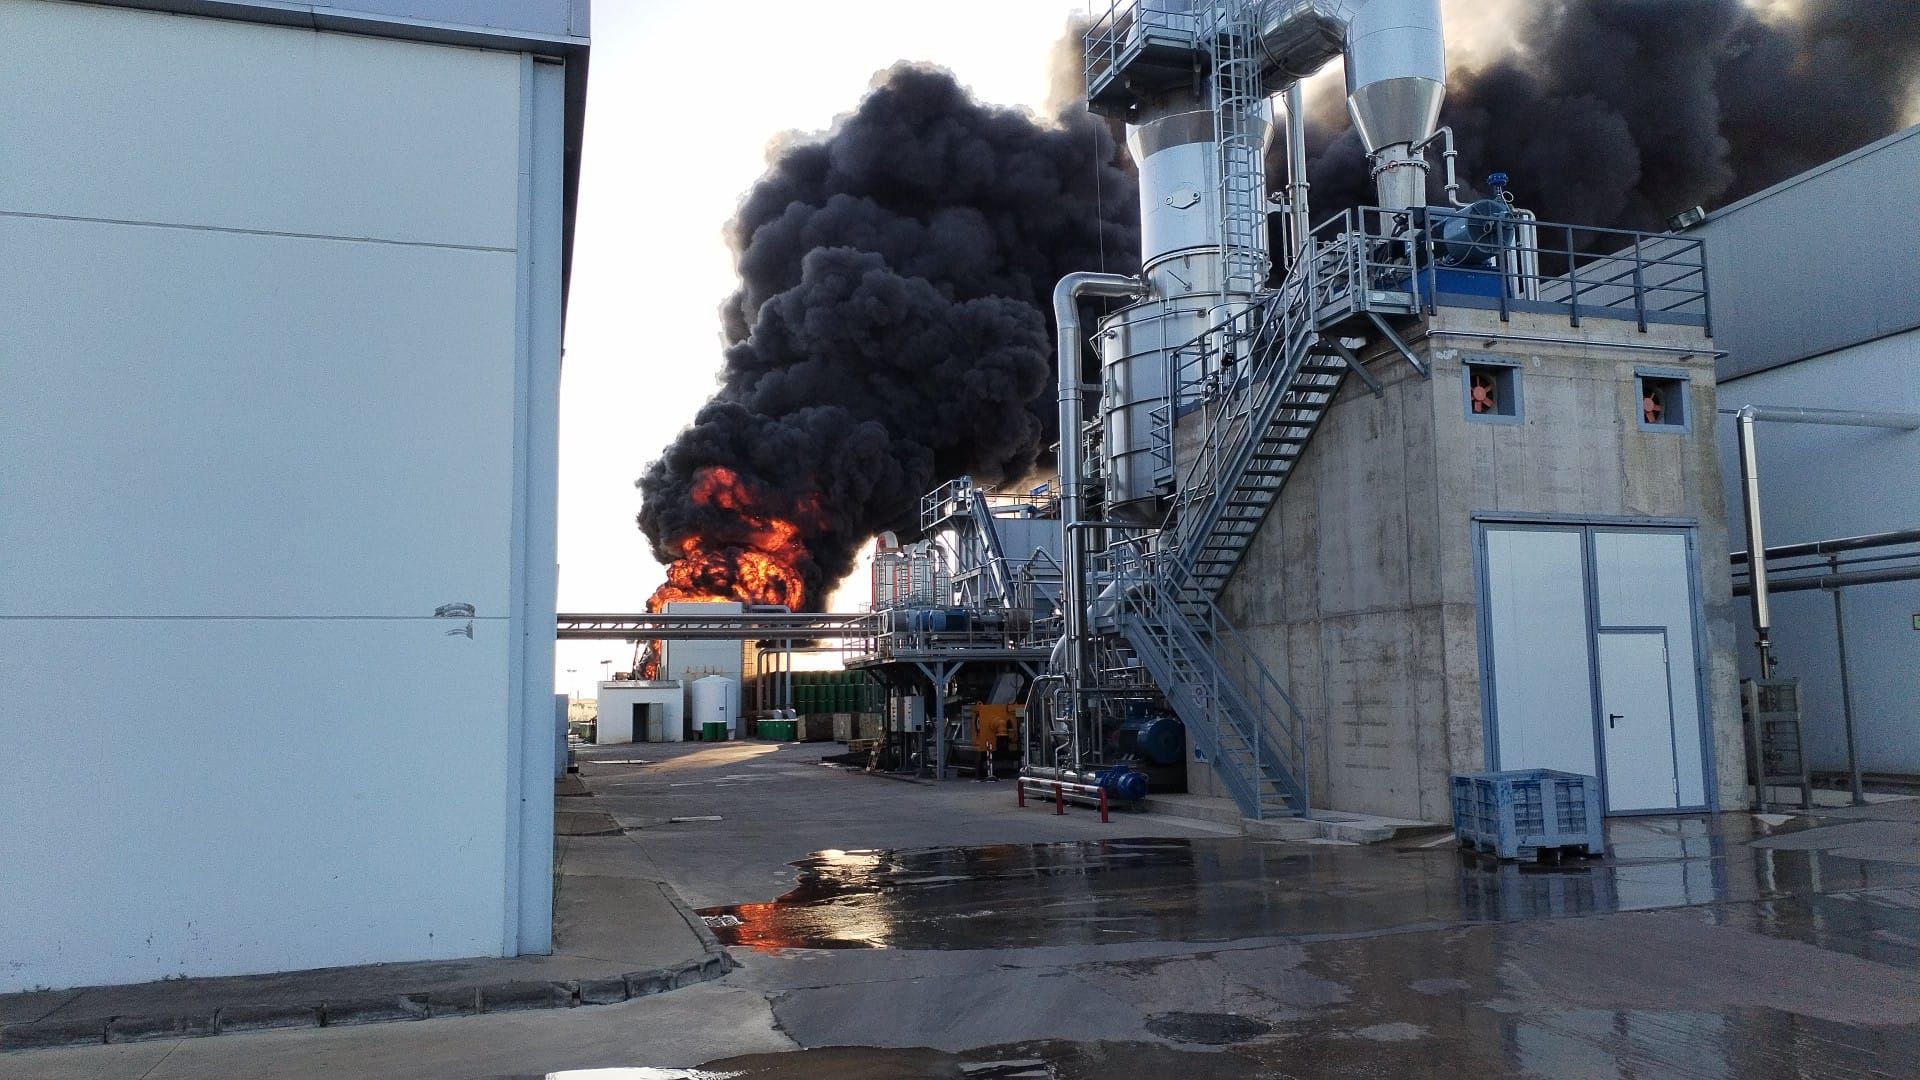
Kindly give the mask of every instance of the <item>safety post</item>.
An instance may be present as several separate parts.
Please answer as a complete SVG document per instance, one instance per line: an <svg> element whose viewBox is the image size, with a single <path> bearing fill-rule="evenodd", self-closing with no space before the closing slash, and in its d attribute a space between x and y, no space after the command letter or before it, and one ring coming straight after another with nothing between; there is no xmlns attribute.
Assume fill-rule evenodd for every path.
<svg viewBox="0 0 1920 1080"><path fill-rule="evenodd" d="M1110 822L1109 813L1108 796L1105 786L1099 787L1099 805L1100 819L1102 823L1106 823Z"/></svg>
<svg viewBox="0 0 1920 1080"><path fill-rule="evenodd" d="M1025 799L1024 780L1016 779L1017 805L1023 809L1026 804Z"/></svg>
<svg viewBox="0 0 1920 1080"><path fill-rule="evenodd" d="M1064 805L1064 792L1062 787L1059 783L1055 783L1054 790L1056 805L1056 816L1061 816L1065 814Z"/></svg>

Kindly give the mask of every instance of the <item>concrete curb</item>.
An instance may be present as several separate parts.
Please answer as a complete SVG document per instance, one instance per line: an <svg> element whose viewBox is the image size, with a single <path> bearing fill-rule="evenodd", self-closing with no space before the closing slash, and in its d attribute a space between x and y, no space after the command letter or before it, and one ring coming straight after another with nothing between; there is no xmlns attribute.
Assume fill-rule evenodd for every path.
<svg viewBox="0 0 1920 1080"><path fill-rule="evenodd" d="M1233 808L1212 808L1182 801L1177 797L1156 799L1150 796L1144 803L1148 810L1171 817L1179 817L1235 828L1249 837L1300 842L1327 842L1362 845L1385 843L1436 835L1451 831L1445 824L1351 814L1340 814L1311 818L1280 818L1264 821L1243 818Z"/></svg>
<svg viewBox="0 0 1920 1080"><path fill-rule="evenodd" d="M175 1016L115 1016L90 1019L18 1023L0 1028L0 1053L84 1045L110 1044L292 1028L334 1027L494 1013L613 1004L721 978L738 966L705 924L666 882L654 882L701 942L702 956L678 964L592 980L502 982L358 999L341 999L298 1004L261 1004L236 1001L207 1012L198 1009Z"/></svg>

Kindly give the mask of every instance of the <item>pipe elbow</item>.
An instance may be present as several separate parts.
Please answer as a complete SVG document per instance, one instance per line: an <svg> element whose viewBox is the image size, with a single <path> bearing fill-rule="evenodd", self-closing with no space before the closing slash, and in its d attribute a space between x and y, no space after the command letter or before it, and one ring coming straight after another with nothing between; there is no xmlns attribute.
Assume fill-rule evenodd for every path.
<svg viewBox="0 0 1920 1080"><path fill-rule="evenodd" d="M1053 303L1056 322L1062 328L1078 325L1077 300L1083 296L1096 296L1137 299L1147 295L1147 286L1139 277L1086 271L1067 274L1057 284L1053 293Z"/></svg>

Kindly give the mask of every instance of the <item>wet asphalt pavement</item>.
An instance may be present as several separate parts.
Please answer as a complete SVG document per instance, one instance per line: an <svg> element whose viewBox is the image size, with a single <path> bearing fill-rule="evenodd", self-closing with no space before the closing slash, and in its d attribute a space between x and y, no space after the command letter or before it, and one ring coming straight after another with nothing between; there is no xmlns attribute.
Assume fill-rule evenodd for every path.
<svg viewBox="0 0 1920 1080"><path fill-rule="evenodd" d="M1217 835L1125 836L1148 819L1117 820L1110 836L951 845L852 844L791 859L764 900L710 906L700 911L743 965L726 983L765 995L775 1027L800 1050L709 1059L702 1069L761 1078L1150 1077L1484 1076L1754 1078L1920 1077L1920 801L1807 817L1760 818L1746 813L1612 821L1608 857L1549 866L1505 864L1424 841L1374 847L1296 844ZM847 789L845 837L913 835L913 786L860 777L869 787ZM954 835L1014 837L1036 819L954 822ZM759 795L795 797L808 789L798 774L792 787L748 786Z"/></svg>
<svg viewBox="0 0 1920 1080"><path fill-rule="evenodd" d="M1235 838L1107 840L1058 844L818 853L798 862L798 886L773 902L704 909L721 942L765 951L792 948L968 949L1111 944L1118 940L1213 942L1272 936L1307 938L1785 898L1826 891L1836 884L1862 890L1920 884L1920 871L1897 864L1846 859L1811 850L1763 850L1749 844L1773 833L1741 817L1668 819L1659 827L1624 827L1608 860L1572 859L1558 866L1509 864L1443 847L1400 850L1306 845Z"/></svg>

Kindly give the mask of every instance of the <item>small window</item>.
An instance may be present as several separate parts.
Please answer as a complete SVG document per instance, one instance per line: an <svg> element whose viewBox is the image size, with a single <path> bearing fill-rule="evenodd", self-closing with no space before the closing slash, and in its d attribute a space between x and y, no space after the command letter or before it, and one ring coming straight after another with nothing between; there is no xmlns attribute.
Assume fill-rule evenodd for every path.
<svg viewBox="0 0 1920 1080"><path fill-rule="evenodd" d="M1690 411L1687 393L1688 377L1684 372L1651 371L1643 370L1636 373L1638 426L1643 430L1684 433L1690 430Z"/></svg>
<svg viewBox="0 0 1920 1080"><path fill-rule="evenodd" d="M1464 365L1465 406L1469 420L1500 423L1519 423L1521 419L1521 402L1518 366L1510 362L1470 361Z"/></svg>

